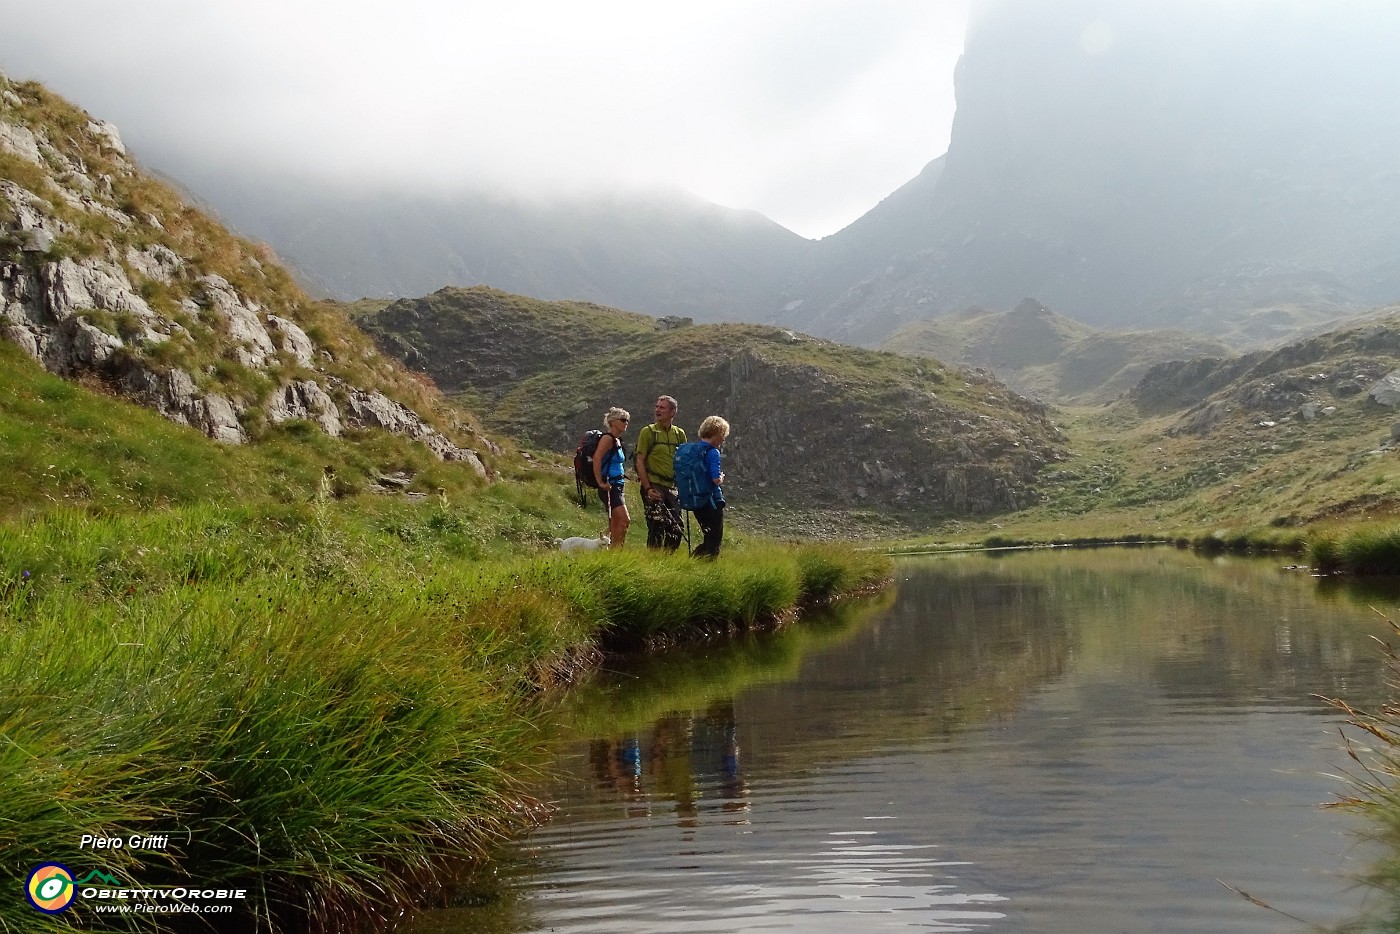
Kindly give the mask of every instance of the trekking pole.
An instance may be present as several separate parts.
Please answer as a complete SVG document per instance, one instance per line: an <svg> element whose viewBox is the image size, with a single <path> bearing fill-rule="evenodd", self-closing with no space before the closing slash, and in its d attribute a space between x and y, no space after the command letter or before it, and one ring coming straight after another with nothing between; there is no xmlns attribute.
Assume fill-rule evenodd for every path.
<svg viewBox="0 0 1400 934"><path fill-rule="evenodd" d="M687 547L687 551L688 557L693 557L691 538L690 520L691 514L690 510L685 510L686 523L685 526L685 540Z"/></svg>

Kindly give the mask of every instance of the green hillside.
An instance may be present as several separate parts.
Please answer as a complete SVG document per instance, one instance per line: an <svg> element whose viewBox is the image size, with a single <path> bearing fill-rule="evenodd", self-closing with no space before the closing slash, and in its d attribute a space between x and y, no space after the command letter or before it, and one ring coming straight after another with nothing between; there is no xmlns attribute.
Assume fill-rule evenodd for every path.
<svg viewBox="0 0 1400 934"><path fill-rule="evenodd" d="M1111 406L1061 410L1070 456L1042 476L1043 502L989 522L946 524L940 537L1062 539L1133 534L1155 537L1294 544L1355 529L1391 526L1400 515L1400 408L1384 389L1388 377L1400 371L1400 315L1393 309L1366 316L1366 324L1339 329L1279 348L1243 356L1161 364L1150 369L1132 391Z"/></svg>
<svg viewBox="0 0 1400 934"><path fill-rule="evenodd" d="M419 300L402 300L360 320L383 348L429 374L445 391L478 406L486 425L551 451L570 451L581 432L598 425L607 406L620 405L637 415L633 430L648 422L654 397L665 392L680 400L678 423L691 432L705 415L722 414L734 427L725 457L736 504L770 510L797 509L835 531L855 513L913 526L932 517L1006 512L1034 500L1038 472L1058 458L1060 440L1046 409L984 376L894 354L857 349L771 327L754 325L691 325L684 319L656 319L586 304L542 302L483 288L445 289Z"/></svg>

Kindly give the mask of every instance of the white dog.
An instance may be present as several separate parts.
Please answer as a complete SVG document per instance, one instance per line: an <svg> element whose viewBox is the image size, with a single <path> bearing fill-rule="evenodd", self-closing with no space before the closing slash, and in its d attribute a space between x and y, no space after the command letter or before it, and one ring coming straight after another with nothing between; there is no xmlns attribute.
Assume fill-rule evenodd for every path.
<svg viewBox="0 0 1400 934"><path fill-rule="evenodd" d="M560 550L565 552L574 551L593 551L611 545L610 537L606 534L600 534L599 538L593 539L581 537L572 537L564 539L555 539L555 543Z"/></svg>

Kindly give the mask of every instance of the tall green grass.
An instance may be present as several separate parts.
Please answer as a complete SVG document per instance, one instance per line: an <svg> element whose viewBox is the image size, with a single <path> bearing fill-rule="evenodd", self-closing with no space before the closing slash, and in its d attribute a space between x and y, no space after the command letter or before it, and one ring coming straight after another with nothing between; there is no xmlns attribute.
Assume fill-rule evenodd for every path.
<svg viewBox="0 0 1400 934"><path fill-rule="evenodd" d="M331 927L357 912L391 912L412 903L422 881L445 860L473 859L530 818L527 787L542 687L569 675L603 645L657 644L716 629L737 630L789 616L794 610L874 587L889 576L885 558L835 547L789 547L741 542L718 563L644 552L563 554L543 546L557 526L547 505L532 512L519 493L491 488L469 504L319 501L257 508L201 505L137 515L94 516L70 507L0 529L0 862L16 887L31 865L55 859L79 870L102 868L143 884L180 877L247 886L257 895L247 928L269 930L306 913ZM169 852L79 851L84 834L171 833ZM0 900L0 930L63 929L18 899Z"/></svg>
<svg viewBox="0 0 1400 934"><path fill-rule="evenodd" d="M1387 917L1376 926L1356 929L1395 930L1400 913L1400 706L1393 700L1376 710L1365 711L1354 708L1343 699L1329 699L1330 704L1345 713L1349 725L1361 734L1360 738L1344 735L1347 752L1356 764L1355 771L1348 773L1349 791L1338 798L1332 806L1360 813L1371 823L1366 834L1382 845L1381 854L1366 875L1366 881L1385 895L1387 904L1378 909L1377 917ZM1400 688L1400 655L1393 640L1382 647L1390 673L1391 689ZM1400 626L1390 620L1395 635L1400 636Z"/></svg>
<svg viewBox="0 0 1400 934"><path fill-rule="evenodd" d="M1362 575L1400 575L1400 526L1366 524L1343 531L1317 535L1309 541L1308 554L1313 567L1325 572L1338 572Z"/></svg>

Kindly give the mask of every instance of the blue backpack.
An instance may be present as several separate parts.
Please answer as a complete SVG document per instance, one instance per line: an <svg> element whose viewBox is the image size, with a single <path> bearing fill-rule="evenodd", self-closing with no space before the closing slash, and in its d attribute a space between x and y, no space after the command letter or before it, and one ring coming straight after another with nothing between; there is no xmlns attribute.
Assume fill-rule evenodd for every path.
<svg viewBox="0 0 1400 934"><path fill-rule="evenodd" d="M704 456L711 446L705 442L695 441L677 446L674 457L674 473L679 504L683 510L692 511L699 508L714 508L721 499L717 495L717 489L711 480Z"/></svg>

